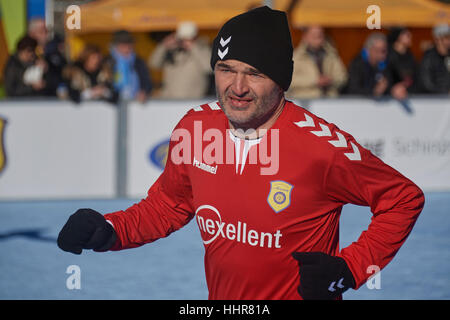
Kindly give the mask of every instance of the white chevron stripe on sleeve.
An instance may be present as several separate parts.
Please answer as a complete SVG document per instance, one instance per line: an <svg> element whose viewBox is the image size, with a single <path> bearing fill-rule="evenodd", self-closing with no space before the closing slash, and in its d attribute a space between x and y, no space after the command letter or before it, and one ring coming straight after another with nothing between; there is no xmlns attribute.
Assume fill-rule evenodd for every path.
<svg viewBox="0 0 450 320"><path fill-rule="evenodd" d="M315 127L315 125L314 121L309 115L305 114L304 115L306 120L302 121L294 122L297 126L302 128L305 127Z"/></svg>
<svg viewBox="0 0 450 320"><path fill-rule="evenodd" d="M345 137L341 132L336 131L335 133L338 139L332 140L327 140L330 144L337 148L344 148L348 147L348 145ZM348 152L343 154L350 160L355 161L361 161L361 156L359 148L352 142L349 142L352 148L352 152ZM319 123L321 130L313 130L309 129L311 133L319 137L333 137L329 127L325 124ZM305 120L301 120L297 122L294 122L294 124L301 128L315 128L316 125L312 117L305 113Z"/></svg>
<svg viewBox="0 0 450 320"><path fill-rule="evenodd" d="M221 109L219 105L218 106L217 102L211 102L213 103L209 103L208 106L213 110L219 110Z"/></svg>
<svg viewBox="0 0 450 320"><path fill-rule="evenodd" d="M319 137L321 137L326 136L331 137L331 133L329 129L325 124L319 123L321 130L319 131L312 131L310 132Z"/></svg>
<svg viewBox="0 0 450 320"><path fill-rule="evenodd" d="M329 140L328 142L334 146L337 147L346 147L348 146L345 138L340 132L336 132L336 134L338 138L338 140Z"/></svg>
<svg viewBox="0 0 450 320"><path fill-rule="evenodd" d="M357 146L352 142L350 142L351 146L352 146L353 152L351 153L344 153L344 154L348 159L353 160L361 160L361 155L359 150Z"/></svg>

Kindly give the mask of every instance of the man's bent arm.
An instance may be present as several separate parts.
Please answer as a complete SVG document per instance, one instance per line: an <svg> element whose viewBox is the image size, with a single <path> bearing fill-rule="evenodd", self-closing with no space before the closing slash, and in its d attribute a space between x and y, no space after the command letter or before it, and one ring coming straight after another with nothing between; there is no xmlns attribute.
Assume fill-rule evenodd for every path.
<svg viewBox="0 0 450 320"><path fill-rule="evenodd" d="M370 206L373 215L372 220L367 230L363 231L358 240L347 247L342 249L339 255L346 261L354 277L357 289L364 283L372 273L367 271L370 266L376 266L382 269L391 261L410 233L424 205L424 196L422 190L411 181L373 155L355 142L351 136L347 135L347 140L353 142L358 148L361 155L361 160L350 160L341 153L337 153L330 167L325 184L328 196L332 199L343 204L352 203L357 205Z"/></svg>
<svg viewBox="0 0 450 320"><path fill-rule="evenodd" d="M194 210L192 204L192 190L185 163L174 164L170 155L175 142L171 141L169 147L167 160L164 171L161 175L148 191L147 197L136 204L125 210L104 215L106 219L111 222L117 234L118 239L110 250L119 250L129 248L137 247L164 237L186 225L194 217Z"/></svg>
<svg viewBox="0 0 450 320"><path fill-rule="evenodd" d="M165 191L160 178L155 183L148 192L148 196L138 203L123 211L106 214L105 218L112 223L118 239L110 250L119 250L137 247L167 236L185 225L192 219L193 215L192 211L187 202L180 202L173 198Z"/></svg>

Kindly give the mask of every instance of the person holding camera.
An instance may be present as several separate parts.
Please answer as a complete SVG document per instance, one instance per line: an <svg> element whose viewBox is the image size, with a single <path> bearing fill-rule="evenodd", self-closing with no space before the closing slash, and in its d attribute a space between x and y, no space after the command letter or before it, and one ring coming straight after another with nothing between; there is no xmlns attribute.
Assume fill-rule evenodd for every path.
<svg viewBox="0 0 450 320"><path fill-rule="evenodd" d="M17 42L15 54L10 56L4 68L4 85L7 97L18 97L41 96L47 95L47 85L46 81L47 71L47 65L42 59L38 59L36 55L37 41L29 36L24 36Z"/></svg>
<svg viewBox="0 0 450 320"><path fill-rule="evenodd" d="M160 95L162 98L177 99L195 99L204 97L207 93L209 86L209 76L211 73L209 62L211 51L207 42L198 37L198 33L197 26L191 22L181 22L174 33L169 34L155 49L149 60L150 68L162 70L162 86Z"/></svg>

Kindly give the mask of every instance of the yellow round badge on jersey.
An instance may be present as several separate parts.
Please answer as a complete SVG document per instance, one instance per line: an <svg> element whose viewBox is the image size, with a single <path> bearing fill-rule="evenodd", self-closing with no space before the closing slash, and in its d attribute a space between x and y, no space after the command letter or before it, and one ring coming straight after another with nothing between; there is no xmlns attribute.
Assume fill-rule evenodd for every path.
<svg viewBox="0 0 450 320"><path fill-rule="evenodd" d="M291 201L291 193L293 186L286 182L280 180L276 181L270 181L271 186L267 201L269 205L277 214L289 206Z"/></svg>

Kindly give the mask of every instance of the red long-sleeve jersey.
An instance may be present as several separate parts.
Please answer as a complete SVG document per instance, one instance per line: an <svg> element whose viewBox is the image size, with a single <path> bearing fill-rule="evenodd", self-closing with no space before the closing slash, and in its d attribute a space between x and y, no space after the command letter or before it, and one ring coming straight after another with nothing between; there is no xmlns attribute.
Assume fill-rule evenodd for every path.
<svg viewBox="0 0 450 320"><path fill-rule="evenodd" d="M126 210L104 215L111 222L119 238L112 251L140 246L166 236L180 228L194 218L198 224L205 249L205 270L210 299L301 299L297 289L299 282L298 262L291 257L292 252L307 252L318 251L344 258L353 274L357 287L361 286L371 274L366 271L369 266L376 265L381 269L392 259L411 231L424 203L423 193L415 184L358 144L352 136L288 100L281 114L270 130L261 138L254 140L241 140L229 130L228 120L216 102L196 107L188 112L173 131L165 170L151 187L146 198ZM371 223L358 240L339 251L339 219L342 206L348 203L370 206L373 216Z"/></svg>

